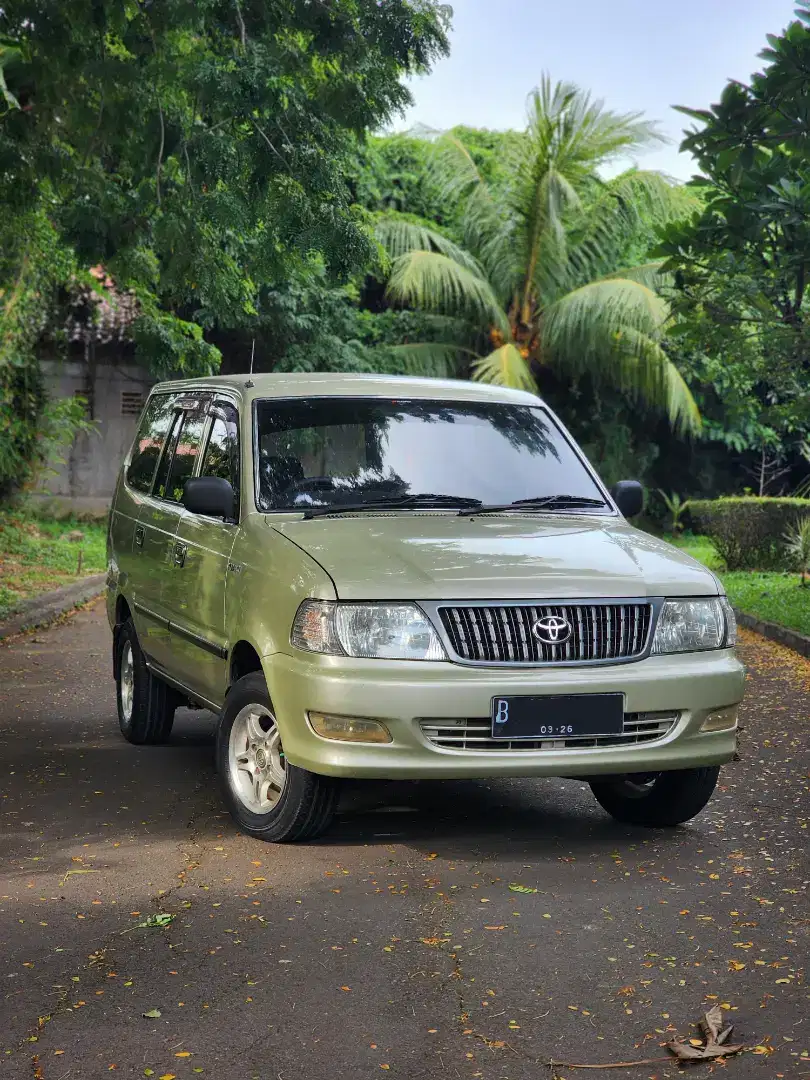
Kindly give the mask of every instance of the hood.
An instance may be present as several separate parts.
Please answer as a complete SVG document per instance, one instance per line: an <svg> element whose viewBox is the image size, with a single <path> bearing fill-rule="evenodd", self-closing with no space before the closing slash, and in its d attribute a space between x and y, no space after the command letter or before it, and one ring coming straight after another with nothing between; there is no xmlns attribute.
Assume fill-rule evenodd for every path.
<svg viewBox="0 0 810 1080"><path fill-rule="evenodd" d="M315 559L333 579L339 598L349 600L406 600L545 599L717 595L719 586L713 574L690 556L617 518L530 516L485 516L474 518L451 515L399 512L271 523L273 527Z"/></svg>

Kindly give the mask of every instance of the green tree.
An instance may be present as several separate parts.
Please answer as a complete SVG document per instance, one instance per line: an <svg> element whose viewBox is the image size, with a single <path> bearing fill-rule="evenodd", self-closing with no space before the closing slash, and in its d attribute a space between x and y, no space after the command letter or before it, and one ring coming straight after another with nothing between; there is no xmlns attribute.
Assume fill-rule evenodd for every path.
<svg viewBox="0 0 810 1080"><path fill-rule="evenodd" d="M711 109L680 109L696 122L681 146L695 156L699 171L690 184L701 197L702 207L687 219L665 226L660 251L676 286L670 298L676 320L676 332L685 346L694 350L707 387L715 387L724 411L710 427L736 450L772 454L800 444L810 425L810 332L807 315L807 287L810 280L810 115L807 108L807 72L810 68L810 4L803 2L783 36L770 36L763 69L747 85L731 81Z"/></svg>
<svg viewBox="0 0 810 1080"><path fill-rule="evenodd" d="M70 442L77 430L86 430L84 403L74 398L49 403L34 351L35 345L54 308L58 291L78 274L71 253L61 246L54 229L43 212L28 212L20 219L0 218L0 499L33 480L49 458Z"/></svg>
<svg viewBox="0 0 810 1080"><path fill-rule="evenodd" d="M504 147L503 185L487 182L462 140L452 134L437 141L433 167L444 201L459 208L464 245L437 230L390 213L378 219L377 233L393 260L387 288L391 301L472 322L492 351L473 360L473 378L500 384L530 388L545 367L573 378L585 374L628 391L665 410L673 424L690 431L699 428L699 413L684 380L661 346L669 309L655 290L658 266L650 264L623 269L616 259L627 248L628 236L642 221L665 220L682 205L663 176L632 170L611 181L602 180L599 169L659 138L654 127L635 114L614 114L572 84L553 84L546 78L531 97L527 133Z"/></svg>
<svg viewBox="0 0 810 1080"><path fill-rule="evenodd" d="M429 0L299 2L292 0L78 0L4 0L1 8L0 203L7 215L45 208L62 242L74 249L80 266L102 262L121 288L135 290L143 312L135 334L144 352L158 355L160 368L204 370L219 359L201 334L254 326L261 286L305 276L313 253L335 279L362 267L374 257L374 244L349 195L342 172L355 136L388 121L411 100L401 76L427 70L433 59L447 50L446 28L449 10Z"/></svg>

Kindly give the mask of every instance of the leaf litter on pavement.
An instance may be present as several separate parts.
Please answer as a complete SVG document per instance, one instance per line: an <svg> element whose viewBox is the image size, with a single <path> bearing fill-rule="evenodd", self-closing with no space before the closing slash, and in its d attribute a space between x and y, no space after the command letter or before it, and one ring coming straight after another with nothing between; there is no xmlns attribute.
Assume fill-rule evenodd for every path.
<svg viewBox="0 0 810 1080"><path fill-rule="evenodd" d="M703 1034L702 1039L677 1036L662 1044L680 1064L685 1065L727 1058L745 1051L756 1053L761 1052L761 1046L749 1047L743 1044L730 1044L728 1041L733 1031L734 1024L726 1024L723 1010L718 1006L714 1006L703 1015L698 1025ZM548 1062L553 1078L557 1076L555 1066L571 1069L612 1069L636 1067L672 1061L672 1057L656 1057L628 1061L601 1063L578 1063L552 1060Z"/></svg>
<svg viewBox="0 0 810 1080"><path fill-rule="evenodd" d="M713 1006L700 1021L700 1027L704 1034L703 1046L698 1038L688 1040L678 1037L665 1044L677 1059L684 1062L693 1062L734 1055L745 1049L743 1044L732 1045L727 1042L733 1031L733 1024L726 1025L722 1009L718 1006Z"/></svg>
<svg viewBox="0 0 810 1080"><path fill-rule="evenodd" d="M166 913L159 913L148 916L144 921L123 931L121 935L129 933L138 928L164 928L170 925L176 918L176 914Z"/></svg>
<svg viewBox="0 0 810 1080"><path fill-rule="evenodd" d="M618 977L609 984L620 1013L620 1022L624 1023L623 1010L632 1015L626 1006L633 1007L638 1020L641 1009L649 1006L652 1002L637 1000L646 996L652 998L653 991L645 989L648 985L640 975L654 974L659 970L683 987L689 979L690 990L694 984L688 969L695 968L694 979L700 981L705 991L705 1003L700 1006L701 1010L709 1007L711 999L729 1001L730 982L707 981L713 976L715 981L728 973L733 976L735 994L744 995L738 1002L745 1008L758 1006L748 998L751 979L761 977L777 985L776 993L781 995L778 985L794 987L802 983L801 952L789 961L787 956L781 955L782 950L789 952L787 945L797 945L789 936L785 946L768 956L764 947L774 948L767 934L763 932L765 917L776 920L780 912L784 915L787 909L779 906L780 901L788 905L785 932L797 936L808 921L796 916L805 913L794 907L804 879L796 874L800 869L786 827L789 821L798 828L808 830L804 801L810 792L808 765L802 758L802 751L807 744L795 741L802 737L800 723L784 732L781 727L774 729L772 712L766 739L755 737L754 718L748 723L745 736L749 741L743 760L757 758L762 754L756 774L756 783L745 789L745 799L732 807L730 798L713 804L704 820L708 828L699 827L692 835L699 845L706 844L706 853L699 846L698 854L704 857L690 865L687 861L691 845L685 843L682 850L686 856L677 869L685 873L691 870L696 876L693 883L683 879L679 881L668 867L662 867L670 877L661 875L657 869L658 850L644 841L643 856L633 857L634 845L616 844L618 850L610 857L612 864L608 861L608 871L627 878L637 873L650 883L654 880L663 882L667 889L660 892L661 897L667 896L670 891L676 893L677 905L670 900L679 917L677 933L683 935L685 941L700 943L703 953L697 962L687 959L686 951L677 948L675 943L660 947L660 952L641 952L641 942L625 938L623 944L610 944L606 950L620 955L618 948L636 949L633 958L642 970L636 970L636 964L628 967L617 960L618 968L612 969ZM727 1065L726 1058L745 1050L754 1055L765 1055L780 1051L784 1054L791 1053L796 1059L801 1055L803 1065L807 1059L807 1052L798 1048L802 1045L787 1036L798 1033L787 1026L781 1029L787 1033L781 1037L788 1046L781 1047L778 1035L763 1037L761 1045L741 1047L731 1046L731 1033L726 1034L724 1040L714 1039L717 1048L713 1054L706 1052L711 1043L710 1033L699 1040L689 1040L694 1031L681 1038L674 1035L674 1026L667 1024L666 1031L656 1027L659 1038L642 1048L636 1043L636 1049L629 1052L615 1049L603 1054L605 1058L633 1057L637 1053L656 1052L655 1047L665 1048L658 1053L669 1053L671 1057L646 1058L639 1061L615 1061L604 1064L571 1064L566 1067L573 1069L617 1069L663 1062L687 1066L693 1063L708 1062L711 1067ZM542 912L547 905L548 887L545 881L540 880L541 889L515 881L510 882L511 876L532 882L531 867L525 866L520 869L515 865L507 868L503 879L489 879L485 869L474 887L490 894L484 898L474 892L470 895L484 905L477 909L487 920L488 925L482 927L483 917L478 922L478 930L492 931L486 936L502 949L507 949L504 916L510 914L517 917L519 908L525 919L508 925L510 933L524 933L528 930L529 916L537 922L541 919L551 920L551 916ZM424 928L429 936L417 939L421 945L436 950L449 950L454 939L443 921L439 919ZM174 915L155 914L123 931L127 933L137 928L166 928L176 919ZM492 1038L475 1032L471 1034L488 1050L510 1050L517 1053L503 1038ZM68 882L92 887L95 883L86 878L72 877L73 874L98 874L92 870L75 870L67 872L60 882L62 888ZM786 775L782 761L772 760L770 752L780 738L790 756L786 759L791 767ZM594 1008L593 1002L577 997L571 999L581 1002L576 1010L579 1015L589 1018L587 1022L591 1025L604 1023L604 1017L594 1018L589 1010L582 1008L583 1004ZM389 885L389 892L395 896L406 896L407 880L399 880L396 866L392 872L397 879L396 887ZM441 857L436 853L430 853L425 860L429 865L424 870L434 875L442 874L442 867L435 861ZM784 664L773 662L774 671L773 686L774 696L780 690ZM137 940L160 946L165 935L138 935ZM723 778L725 785L720 791L733 791L740 781L732 774ZM446 907L454 896L460 895L460 887L454 884L450 888L459 890L444 897L442 892L437 893ZM770 1008L774 995L766 992L761 998L760 1009ZM760 653L759 666L764 677L771 657ZM603 906L602 911L605 921L613 924L616 916ZM600 1055L595 1045L590 1052L580 1053L582 1057L599 1059ZM802 721L795 708L791 716L785 715L785 729L790 721ZM438 877L424 878L431 888L442 887ZM598 876L603 881L606 876L600 867L594 867L594 885ZM683 1046L687 1051L688 1061L681 1058L674 1046ZM529 1030L529 1024L524 1024L523 1033L515 1036L516 1040L524 1040ZM253 888L253 883L264 882L264 878L256 876L244 888ZM724 841L735 850L724 852L719 845ZM560 930L552 931L552 922L541 923L550 932L560 934ZM775 798L768 799L770 789L779 794L778 806ZM560 857L559 861L565 863L574 862L573 857ZM531 895L538 894L544 899L541 906ZM141 1014L148 1019L157 1019L151 1011ZM211 905L213 909L226 908L219 901ZM656 1007L672 1008L671 1004L665 1006L663 1001L658 1001ZM612 1035L622 1034L625 1030L621 1025ZM643 1037L641 1044L648 1039L652 1040L656 1038L651 1034ZM678 957L663 954L664 952L678 952ZM724 1004L722 1008L728 1012L734 1007ZM614 989L621 983L627 983L618 992ZM680 1000L675 1006L683 1008L685 1002ZM671 1040L672 1048L664 1042L665 1037ZM658 898L657 903L668 904L667 900ZM347 1000L352 996L342 986ZM669 1021L669 1012L659 1014ZM789 894L790 899L780 897L780 893ZM779 876L792 871L792 877ZM739 935L737 941L726 935ZM717 1035L723 1035L725 1030L722 1026ZM734 1069L734 1063L729 1060L728 1067ZM771 1045L771 1037L777 1041L777 1045ZM804 717L810 716L810 710L805 710ZM781 704L772 706L773 710L781 708ZM791 794L797 800L791 805ZM350 980L359 990L361 985ZM118 985L131 986L131 981ZM227 934L233 934L233 930L223 930ZM792 819L787 816L791 809L793 813ZM147 996L145 1005L152 1005ZM745 1068L745 1064L741 1061L736 1064ZM144 1075L151 1075L151 1071L144 1070ZM718 949L721 933L723 943ZM613 964L614 956L606 958ZM255 860L251 866L261 865ZM335 980L336 987L343 980ZM716 996L708 991L719 991ZM292 963L288 959L279 963ZM176 1068L180 1063L171 1062ZM568 1009L575 1010L574 1006L569 1005ZM553 890L550 895L557 899ZM629 1024L634 1025L636 1020L631 1020ZM189 902L182 907L191 907ZM734 947L738 953L731 953ZM808 833L798 834L799 838ZM681 974L686 978L677 979ZM86 1003L78 1002L77 1007ZM174 1054L178 1059L182 1054ZM90 958L91 966L95 962ZM796 967L787 966L795 963ZM172 1072L164 1075L173 1076ZM553 909L556 917L558 911ZM133 911L131 915L140 914ZM810 679L806 685L810 687Z"/></svg>

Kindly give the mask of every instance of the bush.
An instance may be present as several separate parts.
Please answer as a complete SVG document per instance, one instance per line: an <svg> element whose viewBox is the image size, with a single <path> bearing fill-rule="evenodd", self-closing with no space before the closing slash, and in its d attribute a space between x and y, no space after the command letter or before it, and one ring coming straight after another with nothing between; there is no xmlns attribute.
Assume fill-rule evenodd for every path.
<svg viewBox="0 0 810 1080"><path fill-rule="evenodd" d="M691 515L695 530L709 536L729 570L754 569L760 570L785 569L789 560L785 549L784 536L800 517L810 513L810 499L759 497L726 497L714 500L692 500L690 506Z"/></svg>

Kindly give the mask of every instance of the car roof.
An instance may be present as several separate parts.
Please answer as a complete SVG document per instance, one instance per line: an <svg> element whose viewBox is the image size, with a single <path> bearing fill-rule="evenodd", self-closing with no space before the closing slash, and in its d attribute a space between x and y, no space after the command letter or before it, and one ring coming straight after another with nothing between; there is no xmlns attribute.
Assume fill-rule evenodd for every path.
<svg viewBox="0 0 810 1080"><path fill-rule="evenodd" d="M537 396L529 392L469 381L350 373L315 373L242 374L211 377L161 383L154 387L154 391L230 391L245 400L266 398L361 397L405 397L465 401L491 401L516 404L537 405L539 400Z"/></svg>

